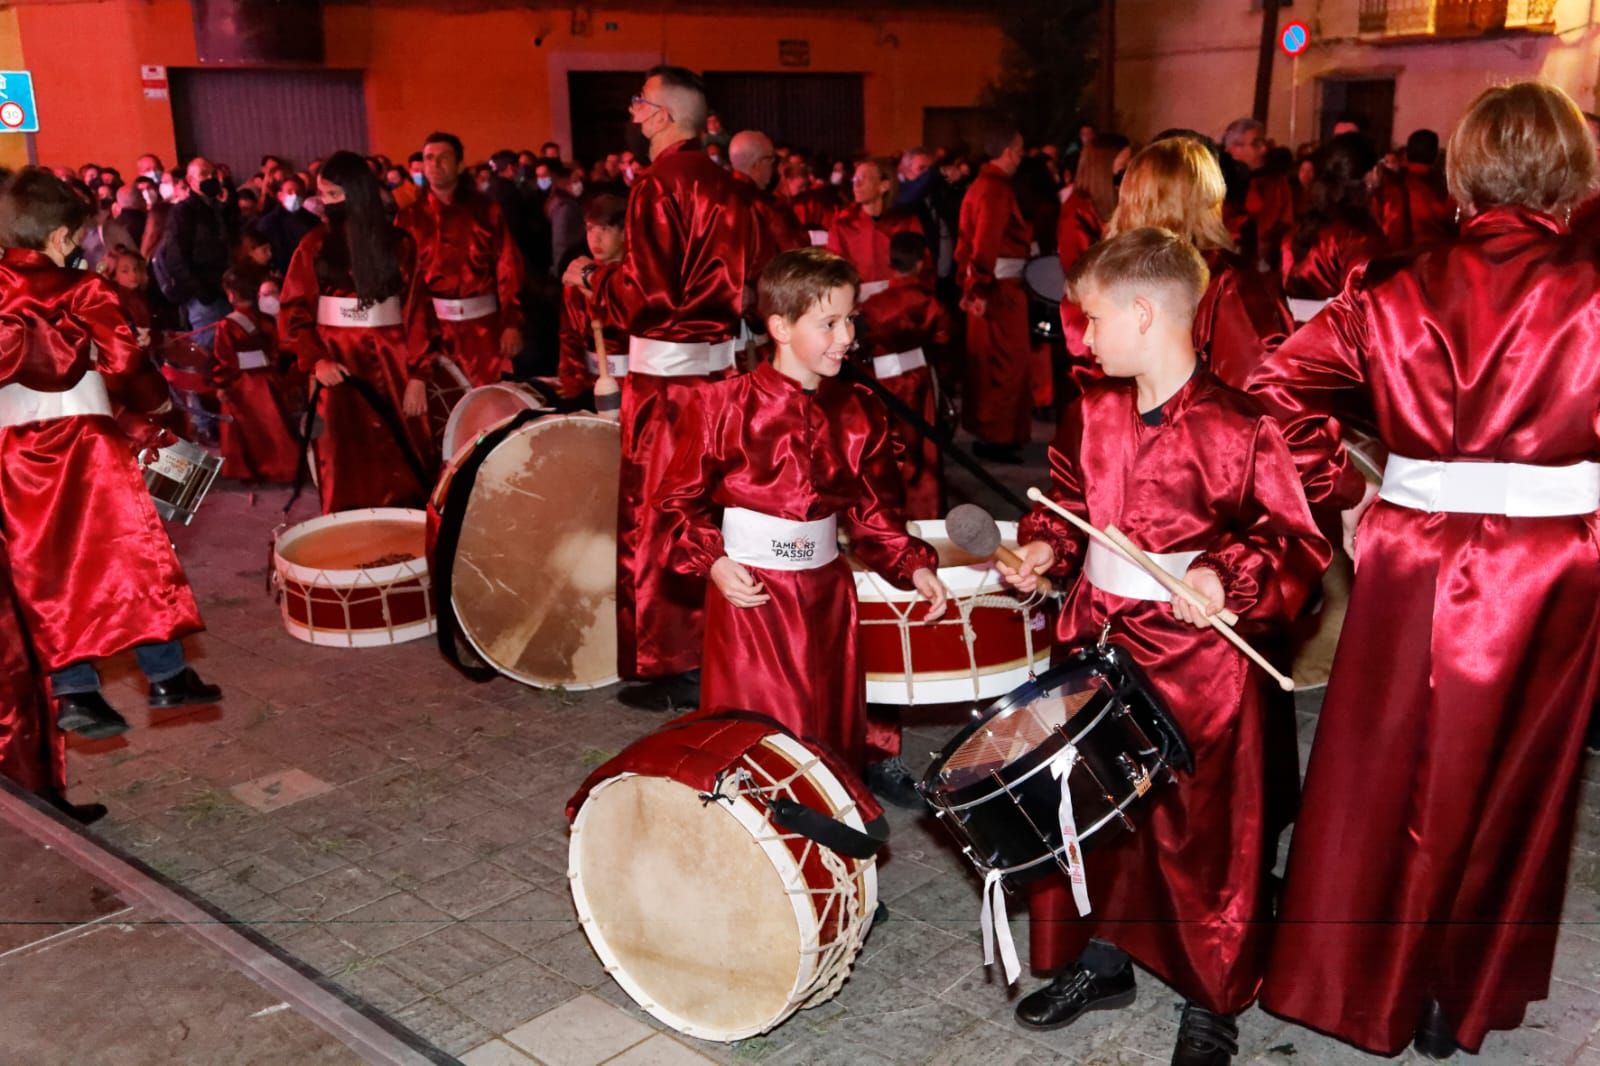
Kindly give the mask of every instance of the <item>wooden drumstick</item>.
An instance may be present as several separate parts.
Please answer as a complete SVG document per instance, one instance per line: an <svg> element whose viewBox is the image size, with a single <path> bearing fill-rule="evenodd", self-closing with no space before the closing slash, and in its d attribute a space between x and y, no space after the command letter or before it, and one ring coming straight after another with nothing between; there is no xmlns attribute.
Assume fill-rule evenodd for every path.
<svg viewBox="0 0 1600 1066"><path fill-rule="evenodd" d="M1172 594L1182 596L1198 606L1204 606L1204 599L1190 587L1161 568L1141 549L1112 525L1101 535ZM1231 624L1224 620L1219 614L1205 616L1207 623L1274 679L1283 691L1294 690L1294 681L1280 672L1234 630ZM1028 495L1080 528L1095 529L1091 525L1047 497L1036 488L1030 488Z"/></svg>
<svg viewBox="0 0 1600 1066"><path fill-rule="evenodd" d="M1073 513L1056 504L1036 488L1030 488L1027 494L1029 498L1044 504L1063 517L1083 533L1136 566L1145 567L1137 558L1104 532ZM1196 606L1205 607L1205 600L1199 593L1183 582L1173 578L1183 591L1178 594ZM1236 625L1238 620L1237 614L1223 607L1215 616L1229 625ZM1153 566L1153 561L1146 560Z"/></svg>
<svg viewBox="0 0 1600 1066"><path fill-rule="evenodd" d="M620 386L611 373L603 335L603 325L596 320L592 325L597 367L597 380L593 391L597 413L610 417L618 417L615 413L620 411Z"/></svg>

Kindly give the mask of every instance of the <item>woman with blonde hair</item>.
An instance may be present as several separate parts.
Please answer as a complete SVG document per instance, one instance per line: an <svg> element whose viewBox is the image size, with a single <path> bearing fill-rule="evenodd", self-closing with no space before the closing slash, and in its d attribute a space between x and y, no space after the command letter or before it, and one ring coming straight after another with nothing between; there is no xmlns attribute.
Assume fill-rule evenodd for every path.
<svg viewBox="0 0 1600 1066"><path fill-rule="evenodd" d="M1263 1003L1271 1010L1378 1054L1395 1055L1410 1041L1431 1058L1480 1049L1490 1030L1515 1028L1549 989L1579 789L1584 728L1600 682L1600 428L1600 259L1589 242L1568 235L1565 219L1597 183L1596 145L1577 106L1557 88L1525 81L1484 91L1457 126L1447 152L1449 188L1465 220L1458 238L1359 268L1325 310L1268 359L1248 387L1281 422L1312 504L1344 509L1347 545L1358 562L1355 583L1311 757ZM1370 489L1338 441L1340 420L1372 424L1390 455L1381 489Z"/></svg>

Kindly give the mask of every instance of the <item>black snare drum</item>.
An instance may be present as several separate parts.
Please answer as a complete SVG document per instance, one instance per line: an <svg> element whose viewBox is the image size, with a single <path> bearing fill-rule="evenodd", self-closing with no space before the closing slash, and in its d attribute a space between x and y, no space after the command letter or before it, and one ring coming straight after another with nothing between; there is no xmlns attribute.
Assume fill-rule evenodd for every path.
<svg viewBox="0 0 1600 1066"><path fill-rule="evenodd" d="M948 743L918 787L981 874L997 871L1008 885L1018 885L1067 865L1068 844L1062 835L1062 778L1067 780L1078 842L1085 850L1115 835L1116 828L1134 829L1128 813L1152 787L1163 784L1171 769L1192 770L1192 756L1179 727L1133 659L1119 647L1107 644L1075 650L1066 662L996 702Z"/></svg>
<svg viewBox="0 0 1600 1066"><path fill-rule="evenodd" d="M1055 255L1032 257L1025 266L1023 278L1028 297L1028 308L1031 333L1036 339L1048 341L1061 339L1060 307L1065 281L1060 259Z"/></svg>

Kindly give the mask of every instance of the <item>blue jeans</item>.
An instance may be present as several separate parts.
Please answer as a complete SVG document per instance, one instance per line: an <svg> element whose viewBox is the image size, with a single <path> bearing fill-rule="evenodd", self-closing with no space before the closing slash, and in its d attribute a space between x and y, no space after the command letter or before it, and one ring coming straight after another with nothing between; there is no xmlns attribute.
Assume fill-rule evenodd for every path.
<svg viewBox="0 0 1600 1066"><path fill-rule="evenodd" d="M134 651L139 667L149 681L157 683L172 679L188 668L181 643L174 640L135 647ZM102 684L93 662L80 662L51 674L52 691L57 696L98 691Z"/></svg>
<svg viewBox="0 0 1600 1066"><path fill-rule="evenodd" d="M215 331L213 327L230 313L232 308L227 300L221 299L213 302L191 299L184 304L190 330L199 331L192 339L200 346L210 350L214 344Z"/></svg>

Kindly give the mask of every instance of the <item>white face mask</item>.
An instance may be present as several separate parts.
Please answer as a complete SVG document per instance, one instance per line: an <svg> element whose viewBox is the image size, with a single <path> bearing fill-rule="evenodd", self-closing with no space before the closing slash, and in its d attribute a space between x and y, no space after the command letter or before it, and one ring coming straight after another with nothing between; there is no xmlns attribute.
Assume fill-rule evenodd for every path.
<svg viewBox="0 0 1600 1066"><path fill-rule="evenodd" d="M281 204L285 210L292 213L297 210L300 205L300 197L296 194L289 193L283 195L280 199Z"/></svg>
<svg viewBox="0 0 1600 1066"><path fill-rule="evenodd" d="M831 173L830 180L833 185L839 185L843 183L845 177L843 173L838 171Z"/></svg>
<svg viewBox="0 0 1600 1066"><path fill-rule="evenodd" d="M174 190L174 186L172 182L164 180L159 183L159 193L162 200L169 201L173 198Z"/></svg>
<svg viewBox="0 0 1600 1066"><path fill-rule="evenodd" d="M536 179L536 185L540 190L547 191L553 186L553 179L549 177L540 177Z"/></svg>
<svg viewBox="0 0 1600 1066"><path fill-rule="evenodd" d="M274 317L278 316L280 309L280 298L276 295L264 295L259 297L258 303L259 309L263 314Z"/></svg>

